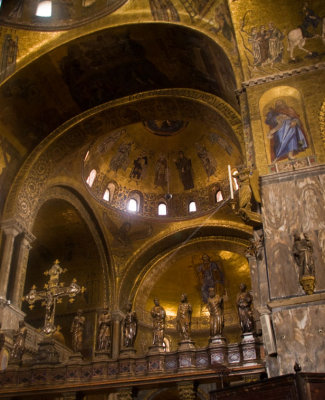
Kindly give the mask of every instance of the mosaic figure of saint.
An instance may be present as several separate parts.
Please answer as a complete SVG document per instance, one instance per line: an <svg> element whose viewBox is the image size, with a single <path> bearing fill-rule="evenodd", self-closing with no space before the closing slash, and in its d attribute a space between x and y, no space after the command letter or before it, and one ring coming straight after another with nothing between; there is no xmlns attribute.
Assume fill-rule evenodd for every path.
<svg viewBox="0 0 325 400"><path fill-rule="evenodd" d="M275 162L287 156L290 160L294 159L296 154L305 150L308 146L303 126L299 116L293 108L287 105L285 101L281 99L276 100L274 108L270 108L266 116L265 122L270 128L268 136L271 142L271 158L273 162Z"/></svg>
<svg viewBox="0 0 325 400"><path fill-rule="evenodd" d="M210 260L210 258L207 254L203 254L202 259L202 263L197 268L197 270L199 277L201 288L201 294L203 303L207 304L209 295L209 289L214 288L215 290L217 284L219 283L223 285L224 281L223 273L220 266L215 262Z"/></svg>
<svg viewBox="0 0 325 400"><path fill-rule="evenodd" d="M217 162L210 152L209 153L205 146L200 144L201 143L196 143L195 145L197 150L197 154L200 159L208 177L212 176L216 171Z"/></svg>
<svg viewBox="0 0 325 400"><path fill-rule="evenodd" d="M191 159L185 157L184 153L183 151L179 151L178 157L175 161L176 166L179 172L179 175L184 187L184 190L189 190L194 188L193 178L192 173L192 166Z"/></svg>
<svg viewBox="0 0 325 400"><path fill-rule="evenodd" d="M167 180L168 166L166 158L162 155L160 155L159 158L156 163L155 168L155 174L154 185L159 186L164 189L167 185Z"/></svg>
<svg viewBox="0 0 325 400"><path fill-rule="evenodd" d="M129 160L129 156L131 149L131 143L122 143L119 147L117 152L110 162L110 169L115 172L116 172L120 169L126 170Z"/></svg>

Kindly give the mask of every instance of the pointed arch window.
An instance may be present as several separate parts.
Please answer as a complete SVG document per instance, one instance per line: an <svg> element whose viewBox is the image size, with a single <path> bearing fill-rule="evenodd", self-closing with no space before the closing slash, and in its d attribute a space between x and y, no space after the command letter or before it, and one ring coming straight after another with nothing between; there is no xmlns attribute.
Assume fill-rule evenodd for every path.
<svg viewBox="0 0 325 400"><path fill-rule="evenodd" d="M90 188L93 184L97 174L97 172L94 168L90 173L86 181Z"/></svg>
<svg viewBox="0 0 325 400"><path fill-rule="evenodd" d="M167 215L167 207L165 203L160 203L158 206L158 214L159 216L163 216Z"/></svg>
<svg viewBox="0 0 325 400"><path fill-rule="evenodd" d="M191 201L189 204L189 211L190 213L195 212L197 211L196 204L196 202L195 201Z"/></svg>
<svg viewBox="0 0 325 400"><path fill-rule="evenodd" d="M36 16L41 17L47 17L47 18L52 16L52 1L48 0L44 1L40 1L37 7L36 14Z"/></svg>

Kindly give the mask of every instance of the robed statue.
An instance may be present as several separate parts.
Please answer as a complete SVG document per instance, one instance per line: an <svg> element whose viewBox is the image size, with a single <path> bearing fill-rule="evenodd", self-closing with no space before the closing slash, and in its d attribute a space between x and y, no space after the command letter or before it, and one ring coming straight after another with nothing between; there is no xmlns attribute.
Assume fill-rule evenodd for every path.
<svg viewBox="0 0 325 400"><path fill-rule="evenodd" d="M209 288L209 294L207 306L210 314L210 337L213 338L218 336L222 336L224 325L224 306L223 297L216 293L214 288Z"/></svg>
<svg viewBox="0 0 325 400"><path fill-rule="evenodd" d="M177 329L180 334L182 341L186 341L190 340L191 326L192 311L192 307L187 298L187 294L183 293L181 296L180 303L178 308L177 317Z"/></svg>
<svg viewBox="0 0 325 400"><path fill-rule="evenodd" d="M308 233L304 233L303 240L297 232L294 235L293 253L297 266L298 264L300 277L307 275L314 275L315 271L314 261L313 256L313 246Z"/></svg>
<svg viewBox="0 0 325 400"><path fill-rule="evenodd" d="M240 292L237 297L237 303L236 301L238 313L242 333L250 333L254 331L254 327L255 325L253 316L252 305L253 300L252 295L248 292L245 284L241 282L240 287Z"/></svg>
<svg viewBox="0 0 325 400"><path fill-rule="evenodd" d="M127 311L123 324L123 337L124 341L123 343L125 348L133 348L137 333L137 319L136 312L132 310L132 304L128 303L127 307Z"/></svg>
<svg viewBox="0 0 325 400"><path fill-rule="evenodd" d="M313 254L313 246L312 242L308 233L304 233L301 239L301 235L296 232L294 235L294 241L292 251L294 258L299 270L299 279L302 286L306 294L311 294L314 292L315 284L315 266Z"/></svg>
<svg viewBox="0 0 325 400"><path fill-rule="evenodd" d="M16 332L13 337L13 347L10 354L12 361L21 361L22 359L23 354L25 351L25 342L27 335L27 329L23 320L19 321L19 328Z"/></svg>
<svg viewBox="0 0 325 400"><path fill-rule="evenodd" d="M153 345L156 346L163 346L164 342L164 338L165 324L166 313L163 307L160 306L159 301L156 297L154 300L154 306L151 311L151 314L153 322Z"/></svg>
<svg viewBox="0 0 325 400"><path fill-rule="evenodd" d="M83 315L83 311L79 309L77 312L77 314L74 318L71 327L70 331L72 335L72 346L74 353L81 352L83 344L83 337L86 320L84 316Z"/></svg>
<svg viewBox="0 0 325 400"><path fill-rule="evenodd" d="M98 319L98 324L97 345L97 351L109 351L111 346L111 316L107 308L100 315Z"/></svg>

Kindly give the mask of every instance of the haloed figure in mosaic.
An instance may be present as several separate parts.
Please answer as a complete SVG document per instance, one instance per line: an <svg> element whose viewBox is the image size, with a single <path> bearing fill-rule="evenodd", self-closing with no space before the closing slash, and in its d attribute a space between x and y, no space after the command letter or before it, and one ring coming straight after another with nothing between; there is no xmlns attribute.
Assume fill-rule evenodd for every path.
<svg viewBox="0 0 325 400"><path fill-rule="evenodd" d="M283 158L287 157L291 160L294 159L296 154L305 150L308 146L303 126L299 116L293 108L287 105L285 101L279 98L275 103L275 108L270 108L267 113L265 122L270 128L268 136L271 142L271 156L273 163Z"/></svg>

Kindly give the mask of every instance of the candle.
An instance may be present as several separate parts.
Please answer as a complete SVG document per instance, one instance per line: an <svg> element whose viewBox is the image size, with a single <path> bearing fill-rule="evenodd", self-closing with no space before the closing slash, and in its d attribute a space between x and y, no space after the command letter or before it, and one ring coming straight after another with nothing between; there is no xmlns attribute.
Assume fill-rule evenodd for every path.
<svg viewBox="0 0 325 400"><path fill-rule="evenodd" d="M233 199L234 199L233 187L232 176L231 171L231 167L232 166L228 165L228 173L229 177L230 191L230 198Z"/></svg>

